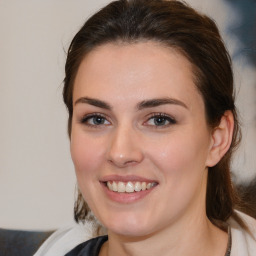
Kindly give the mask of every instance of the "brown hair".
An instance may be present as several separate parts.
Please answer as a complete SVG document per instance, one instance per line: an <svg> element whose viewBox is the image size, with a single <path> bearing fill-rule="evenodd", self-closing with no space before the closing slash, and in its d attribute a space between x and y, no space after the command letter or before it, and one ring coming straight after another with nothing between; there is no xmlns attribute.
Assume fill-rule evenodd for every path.
<svg viewBox="0 0 256 256"><path fill-rule="evenodd" d="M234 207L239 207L239 199L232 185L230 171L231 155L240 138L240 132L234 100L233 77L230 58L225 47L215 22L208 17L199 13L181 1L147 0L120 0L112 2L95 14L86 22L73 39L69 48L65 69L66 75L64 81L63 98L69 112L68 131L70 136L73 110L73 104L72 100L74 81L79 65L88 52L103 44L110 43L134 43L144 41L155 41L171 48L175 48L189 60L193 66L196 85L203 98L206 111L206 117L209 127L214 127L219 124L221 118L226 110L230 110L233 114L235 123L232 143L229 150L216 166L209 168L206 201L206 212L209 219L218 226L219 221L225 221L232 215L239 220L234 211ZM79 191L75 207L75 221L83 221L86 217L89 210Z"/></svg>

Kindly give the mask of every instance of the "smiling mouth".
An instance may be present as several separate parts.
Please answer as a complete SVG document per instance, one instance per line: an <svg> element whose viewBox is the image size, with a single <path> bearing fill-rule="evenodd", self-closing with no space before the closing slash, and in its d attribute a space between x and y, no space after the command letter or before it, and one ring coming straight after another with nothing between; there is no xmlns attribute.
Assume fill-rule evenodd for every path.
<svg viewBox="0 0 256 256"><path fill-rule="evenodd" d="M130 181L126 182L116 181L106 181L108 182L104 182L105 186L111 191L119 193L131 193L143 191L148 190L156 186L157 186L158 183L156 182L144 182L136 181L134 182Z"/></svg>

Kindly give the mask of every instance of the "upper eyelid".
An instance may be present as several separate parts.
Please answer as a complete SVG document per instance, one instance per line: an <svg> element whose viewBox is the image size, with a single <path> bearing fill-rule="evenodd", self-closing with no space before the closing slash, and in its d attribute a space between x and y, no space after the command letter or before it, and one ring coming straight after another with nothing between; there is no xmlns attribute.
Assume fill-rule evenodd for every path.
<svg viewBox="0 0 256 256"><path fill-rule="evenodd" d="M81 117L84 118L88 118L86 117L90 118L88 117L100 116L105 118L106 116L104 114L95 112L96 113L91 113L85 114Z"/></svg>
<svg viewBox="0 0 256 256"><path fill-rule="evenodd" d="M93 113L86 114L82 117L89 117L100 116L106 118L106 115L102 113L95 112Z"/></svg>
<svg viewBox="0 0 256 256"><path fill-rule="evenodd" d="M156 117L160 117L158 116L163 117L164 117L174 120L176 120L173 116L162 112L156 112L152 113L146 116L148 116L148 119Z"/></svg>

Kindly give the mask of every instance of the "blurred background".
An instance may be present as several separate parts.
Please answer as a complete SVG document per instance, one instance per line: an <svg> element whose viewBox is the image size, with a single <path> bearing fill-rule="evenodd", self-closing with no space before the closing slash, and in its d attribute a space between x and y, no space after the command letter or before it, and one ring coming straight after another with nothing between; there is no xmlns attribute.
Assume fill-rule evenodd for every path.
<svg viewBox="0 0 256 256"><path fill-rule="evenodd" d="M73 207L76 183L74 171L69 152L69 142L67 132L67 112L62 101L62 81L64 77L64 68L66 52L72 38L87 18L100 8L110 1L104 0L78 0L74 1L68 0L0 0L0 227L31 230L44 230L55 229L73 222ZM237 94L237 104L241 117L243 136L242 143L234 159L232 170L233 178L236 184L256 184L256 45L256 0L187 0L189 4L212 17L218 24L227 46L231 54L233 61Z"/></svg>

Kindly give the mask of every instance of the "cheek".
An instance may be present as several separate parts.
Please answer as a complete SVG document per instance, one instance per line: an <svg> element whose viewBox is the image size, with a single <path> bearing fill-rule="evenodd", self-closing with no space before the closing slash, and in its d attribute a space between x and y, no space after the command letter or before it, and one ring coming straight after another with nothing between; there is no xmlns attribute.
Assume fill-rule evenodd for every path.
<svg viewBox="0 0 256 256"><path fill-rule="evenodd" d="M170 212L181 212L184 211L197 200L204 197L205 189L205 182L207 175L205 164L205 143L198 143L198 140L193 139L193 141L190 136L181 136L174 139L164 147L159 144L155 144L154 154L151 154L151 158L158 171L161 170L161 181L163 185L164 194L169 196L163 196L162 200L165 208L167 204ZM175 205L175 211L173 209L173 205Z"/></svg>
<svg viewBox="0 0 256 256"><path fill-rule="evenodd" d="M87 136L78 134L74 132L72 135L71 140L70 148L71 152L71 156L74 164L77 177L78 181L78 183L80 183L80 179L86 180L82 177L87 177L92 174L95 174L98 167L102 161L103 149L100 145L101 145L100 141L99 141Z"/></svg>
<svg viewBox="0 0 256 256"><path fill-rule="evenodd" d="M163 176L168 177L167 182L175 184L190 183L194 179L199 177L206 168L206 162L208 146L206 137L202 136L202 134L193 134L193 137L188 131L180 134L176 134L172 137L166 138L164 140L154 144L154 148L151 147L151 152L147 152L149 153L152 160L157 167L157 169L161 170ZM166 143L167 140L170 143ZM149 146L145 148L149 148Z"/></svg>

